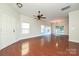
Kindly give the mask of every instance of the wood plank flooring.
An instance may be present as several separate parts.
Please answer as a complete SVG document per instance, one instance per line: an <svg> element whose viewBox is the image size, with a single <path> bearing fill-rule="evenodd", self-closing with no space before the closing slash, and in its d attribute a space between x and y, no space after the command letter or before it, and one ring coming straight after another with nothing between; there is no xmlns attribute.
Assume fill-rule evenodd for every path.
<svg viewBox="0 0 79 59"><path fill-rule="evenodd" d="M22 40L15 43L5 48L0 51L0 56L79 56L79 43L69 42L68 37L69 36L59 36L57 37L53 36L51 37L47 35L48 36L43 36L31 38Z"/></svg>

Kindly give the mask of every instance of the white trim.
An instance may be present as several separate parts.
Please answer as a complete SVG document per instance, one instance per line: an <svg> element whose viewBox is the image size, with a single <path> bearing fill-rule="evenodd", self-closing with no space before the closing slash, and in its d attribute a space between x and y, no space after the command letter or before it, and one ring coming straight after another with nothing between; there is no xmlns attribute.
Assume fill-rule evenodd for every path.
<svg viewBox="0 0 79 59"><path fill-rule="evenodd" d="M0 50L1 50L9 46L10 45L14 44L14 43L24 39L28 39L34 37L43 36L41 33L40 35L36 35L28 37L27 37L16 39L16 41L12 42L12 43L1 47ZM48 33L48 35L49 35L49 34Z"/></svg>
<svg viewBox="0 0 79 59"><path fill-rule="evenodd" d="M69 40L69 41L77 43L79 43L79 41L71 40Z"/></svg>
<svg viewBox="0 0 79 59"><path fill-rule="evenodd" d="M10 45L11 45L16 42L21 41L17 39L15 39L17 40L7 45L3 46L1 46L0 50L1 50L9 46Z"/></svg>

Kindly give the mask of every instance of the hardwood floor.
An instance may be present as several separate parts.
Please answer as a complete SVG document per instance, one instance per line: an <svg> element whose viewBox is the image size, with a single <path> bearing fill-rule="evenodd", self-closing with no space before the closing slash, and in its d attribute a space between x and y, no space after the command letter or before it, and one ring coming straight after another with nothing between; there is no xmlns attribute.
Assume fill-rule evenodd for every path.
<svg viewBox="0 0 79 59"><path fill-rule="evenodd" d="M63 36L55 37L51 36L53 37L47 36L42 36L40 37L36 37L22 40L11 45L1 50L0 53L1 56L78 56L79 54L79 43L69 42L68 40L68 36Z"/></svg>

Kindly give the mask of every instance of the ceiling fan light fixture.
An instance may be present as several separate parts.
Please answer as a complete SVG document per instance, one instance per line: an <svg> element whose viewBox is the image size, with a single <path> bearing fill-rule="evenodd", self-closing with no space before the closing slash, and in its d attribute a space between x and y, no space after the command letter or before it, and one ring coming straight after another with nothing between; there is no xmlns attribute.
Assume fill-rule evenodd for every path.
<svg viewBox="0 0 79 59"><path fill-rule="evenodd" d="M42 20L40 19L45 19L47 18L42 16L44 15L40 13L42 12L38 11L38 15L32 15L36 18L34 19Z"/></svg>

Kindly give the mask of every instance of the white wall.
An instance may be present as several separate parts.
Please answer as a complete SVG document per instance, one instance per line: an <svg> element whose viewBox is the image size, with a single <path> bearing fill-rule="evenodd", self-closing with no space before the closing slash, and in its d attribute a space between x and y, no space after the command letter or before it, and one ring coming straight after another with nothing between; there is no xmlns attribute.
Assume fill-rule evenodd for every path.
<svg viewBox="0 0 79 59"><path fill-rule="evenodd" d="M49 22L37 20L32 18L30 18L24 15L20 15L20 25L21 23L21 22L25 22L30 24L30 33L26 34L22 34L20 29L20 39L23 38L21 39L25 38L29 38L32 37L41 36L41 25L50 26L51 28L51 24Z"/></svg>
<svg viewBox="0 0 79 59"><path fill-rule="evenodd" d="M69 13L69 40L74 42L78 42L79 44L79 10L77 11L73 11Z"/></svg>
<svg viewBox="0 0 79 59"><path fill-rule="evenodd" d="M65 24L64 22L65 30L65 35L69 35L69 19L68 18L64 20Z"/></svg>
<svg viewBox="0 0 79 59"><path fill-rule="evenodd" d="M19 15L14 9L9 6L7 5L9 4L0 4L0 49L1 49L17 41L18 41L18 32L19 34L18 29ZM15 32L12 31L15 30Z"/></svg>
<svg viewBox="0 0 79 59"><path fill-rule="evenodd" d="M41 24L43 24L47 26L49 26L51 25L47 22L43 21L39 21L32 18L30 18L26 16L19 14L15 9L11 7L7 4L0 4L0 49L2 49L16 42L16 41L20 41L18 40L29 38L35 36L40 36L41 34ZM28 34L22 34L21 31L21 22L25 22L30 23L31 27L30 28L30 33Z"/></svg>
<svg viewBox="0 0 79 59"><path fill-rule="evenodd" d="M0 21L0 49L1 47L1 19ZM1 13L0 15L0 20L1 18Z"/></svg>

